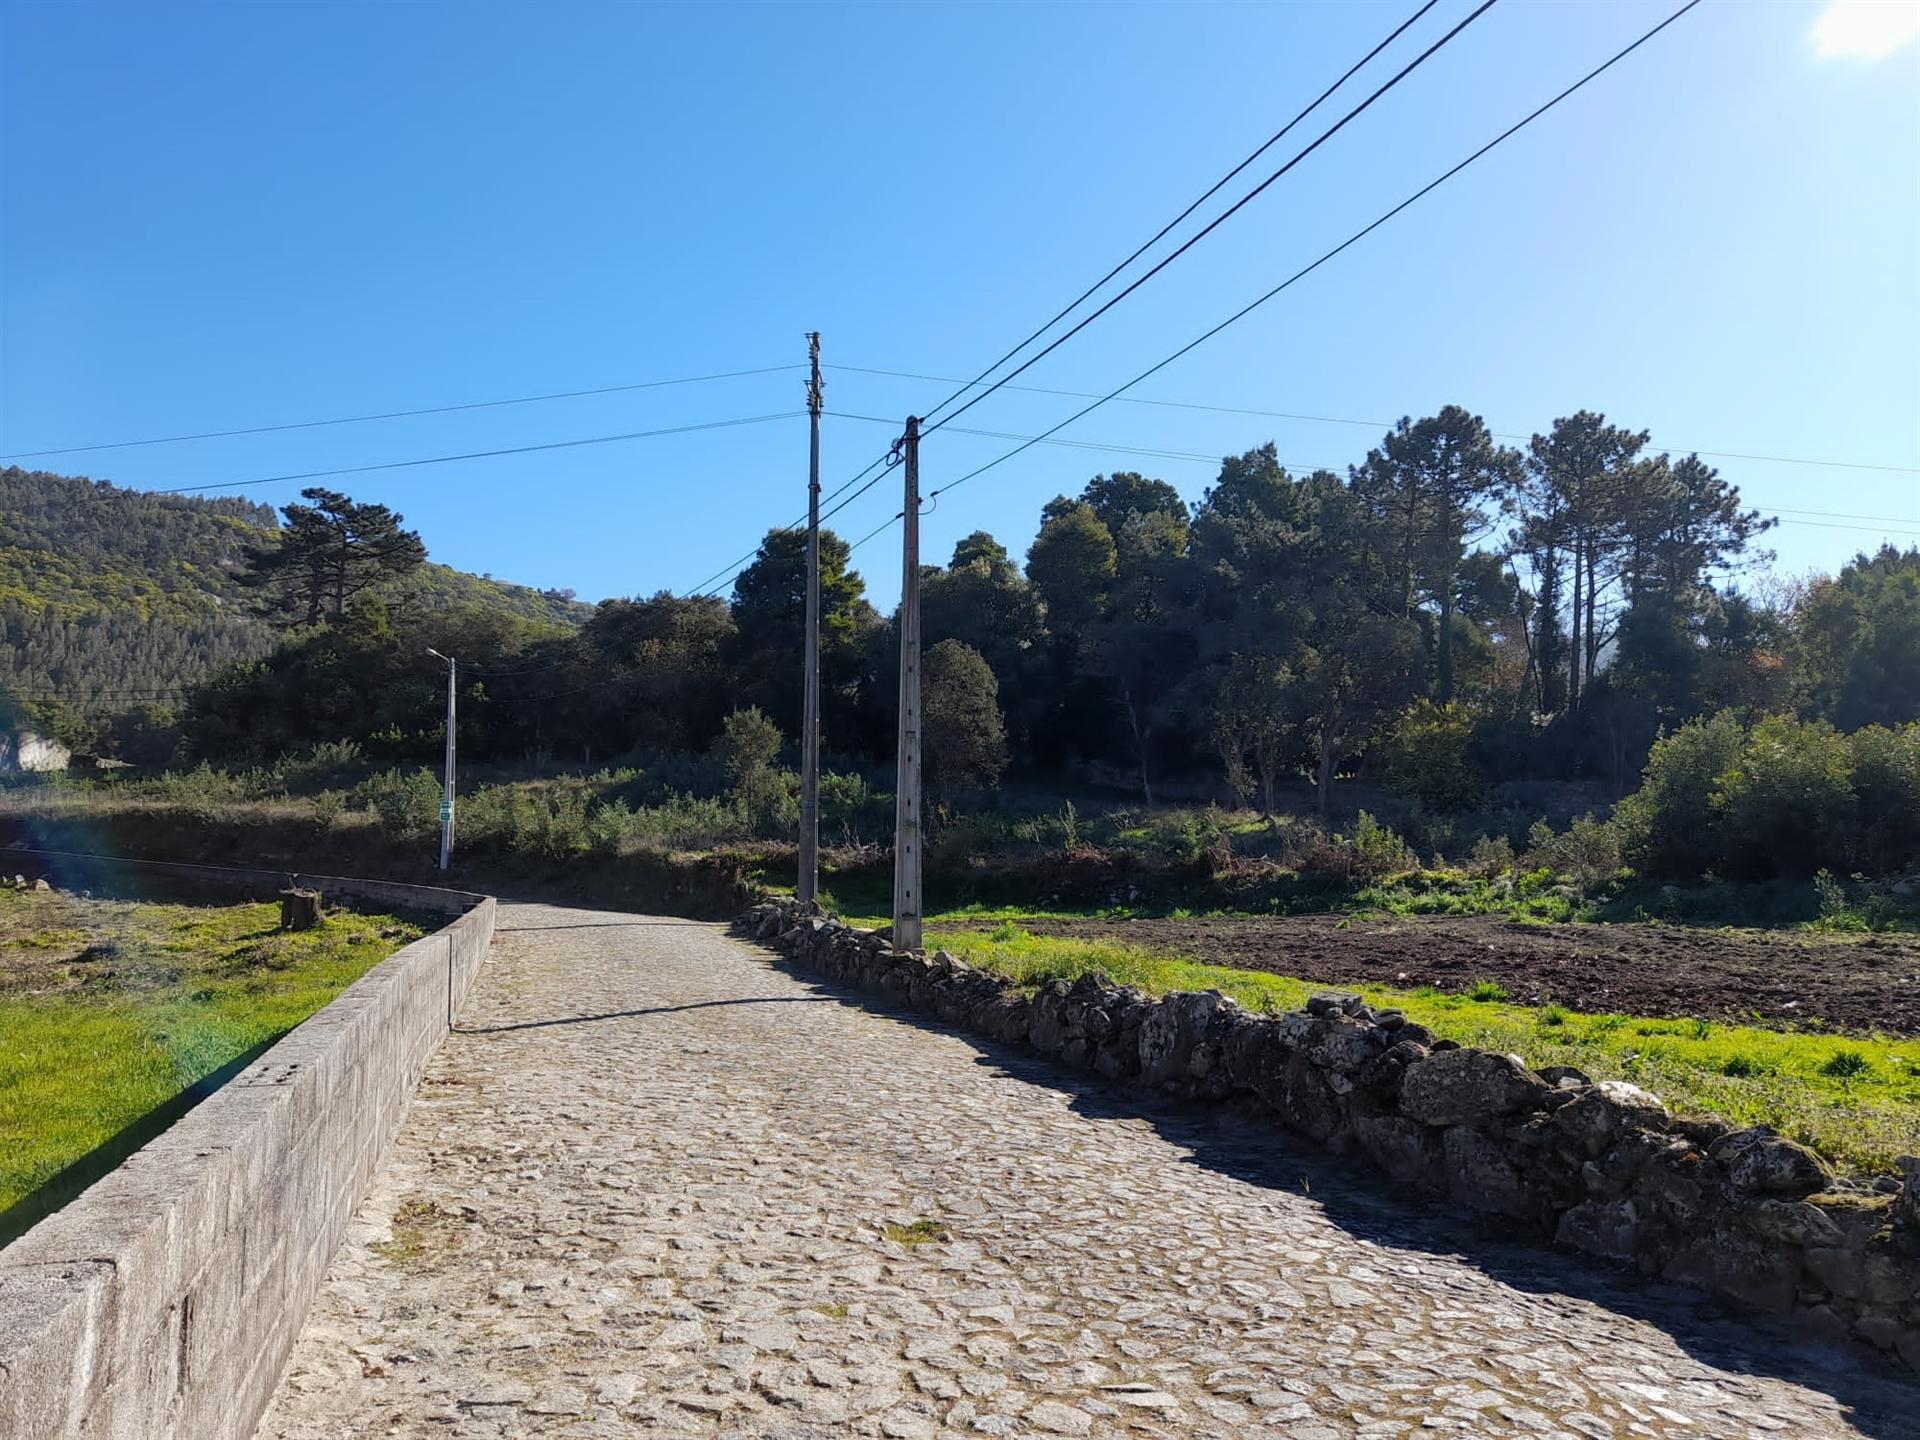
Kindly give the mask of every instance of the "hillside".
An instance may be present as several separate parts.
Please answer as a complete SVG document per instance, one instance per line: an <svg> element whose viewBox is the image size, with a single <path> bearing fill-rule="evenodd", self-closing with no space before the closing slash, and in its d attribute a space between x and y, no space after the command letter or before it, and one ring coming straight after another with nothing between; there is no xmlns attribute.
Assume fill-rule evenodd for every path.
<svg viewBox="0 0 1920 1440"><path fill-rule="evenodd" d="M247 549L278 533L276 509L239 498L204 498L143 492L82 478L7 467L0 470L0 683L29 714L96 716L148 703L165 704L182 689L231 662L265 654L275 632L253 613L242 580ZM403 601L431 608L474 606L554 628L575 626L590 608L561 596L429 564L408 580Z"/></svg>

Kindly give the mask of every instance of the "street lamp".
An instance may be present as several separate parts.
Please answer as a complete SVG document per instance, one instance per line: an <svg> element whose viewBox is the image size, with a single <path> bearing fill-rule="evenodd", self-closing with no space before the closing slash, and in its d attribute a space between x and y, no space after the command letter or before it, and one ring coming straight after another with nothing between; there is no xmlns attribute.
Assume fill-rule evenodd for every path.
<svg viewBox="0 0 1920 1440"><path fill-rule="evenodd" d="M456 681L457 661L429 647L427 654L447 662L446 730L443 796L441 807L441 839L438 869L444 872L448 868L452 846L454 819L456 747Z"/></svg>

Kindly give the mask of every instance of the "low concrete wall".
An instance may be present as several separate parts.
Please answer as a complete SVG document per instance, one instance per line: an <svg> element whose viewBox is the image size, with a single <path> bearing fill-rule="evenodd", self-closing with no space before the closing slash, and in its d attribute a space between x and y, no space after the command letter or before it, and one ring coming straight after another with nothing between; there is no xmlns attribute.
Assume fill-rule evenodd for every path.
<svg viewBox="0 0 1920 1440"><path fill-rule="evenodd" d="M249 1436L273 1392L311 1301L429 1060L462 1004L491 942L496 904L488 897L332 877L301 876L302 881L335 895L352 894L414 909L465 910L459 918L376 966L170 1129L70 1204L0 1252L0 1438L125 1437L129 1440L226 1440ZM241 888L285 883L283 875L207 870ZM0 868L10 869L22 852L0 852Z"/></svg>
<svg viewBox="0 0 1920 1440"><path fill-rule="evenodd" d="M1796 1315L1811 1339L1866 1341L1920 1370L1920 1156L1899 1161L1903 1174L1868 1185L1842 1185L1814 1153L1768 1130L1674 1117L1657 1097L1626 1082L1593 1082L1569 1066L1530 1072L1518 1059L1441 1040L1395 1011L1373 1011L1355 995L1316 995L1301 1013L1252 1015L1216 992L1150 996L1093 975L1049 983L1028 994L943 952L899 954L876 932L852 929L790 901L757 906L738 922L745 933L832 980L873 989L947 1022L1121 1082L1200 1101L1257 1097L1287 1129L1333 1151L1372 1163L1399 1184L1447 1196L1454 1204L1642 1274L1712 1289L1757 1312Z"/></svg>
<svg viewBox="0 0 1920 1440"><path fill-rule="evenodd" d="M409 910L461 915L487 897L477 893L447 888L265 868L127 859L80 852L18 847L0 848L0 878L48 879L57 889L122 890L130 886L167 888L191 885L260 900L272 900L281 889L296 886L319 890L329 898L347 897Z"/></svg>

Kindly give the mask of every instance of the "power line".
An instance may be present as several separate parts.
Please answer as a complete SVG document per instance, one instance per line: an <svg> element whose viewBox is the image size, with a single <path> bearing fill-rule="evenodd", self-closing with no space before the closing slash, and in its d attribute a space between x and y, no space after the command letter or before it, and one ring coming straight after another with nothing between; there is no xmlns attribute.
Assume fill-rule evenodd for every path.
<svg viewBox="0 0 1920 1440"><path fill-rule="evenodd" d="M804 411L785 411L775 413L647 430L448 455L286 474L198 486L176 487L154 493L186 494L328 477L450 463L479 459L548 451L758 424L797 417Z"/></svg>
<svg viewBox="0 0 1920 1440"><path fill-rule="evenodd" d="M1696 7L1702 0L1688 0L1678 10L1448 170L1246 306L1131 379L1048 430L957 479L929 493L936 496L986 472L1085 416L1179 359L1257 309L1383 225L1561 103Z"/></svg>
<svg viewBox="0 0 1920 1440"><path fill-rule="evenodd" d="M1041 442L1054 446L1153 458L1175 459L1217 465L1224 458L1220 454L1080 439L1048 438ZM961 426L954 426L952 434L1007 440L1040 439L1017 433ZM893 418L845 412L823 412L831 417L898 427L900 422ZM1279 461L1290 469L1308 470L1345 468L1344 464L1311 464L1295 461Z"/></svg>
<svg viewBox="0 0 1920 1440"><path fill-rule="evenodd" d="M1126 287L1027 360L923 432L929 435L986 399L1008 381L1023 373L1076 335L1154 277L1318 149L1490 9L1497 0L1483 0L1480 5L1340 119L1248 193Z"/></svg>
<svg viewBox="0 0 1920 1440"><path fill-rule="evenodd" d="M716 595L736 578L759 551L761 542L757 542L754 547L726 565L686 593L686 598L703 598ZM883 454L822 499L831 501L868 475L884 466L888 457ZM877 475L846 501L821 515L823 521L866 491L880 477ZM789 532L798 529L806 520L805 515L779 529Z"/></svg>
<svg viewBox="0 0 1920 1440"><path fill-rule="evenodd" d="M175 443L316 428L528 404L706 382L774 373L803 367L789 364L511 398L224 430L42 449L0 456L8 460Z"/></svg>
<svg viewBox="0 0 1920 1440"><path fill-rule="evenodd" d="M1306 422L1355 426L1381 431L1391 430L1396 422L1357 419L1126 395L1115 397L1120 403ZM1896 473L1920 473L1920 467L1711 450L1682 444L1663 447L1647 447L1651 452L1675 456L1695 454L1703 457ZM952 378L880 368L840 364L828 368L861 374L938 383L959 383ZM1099 393L1058 388L1007 384L1001 388L1016 392L1082 399L1099 399ZM1533 438L1530 434L1489 431L1494 438L1524 442Z"/></svg>
<svg viewBox="0 0 1920 1440"><path fill-rule="evenodd" d="M1151 237L1039 327L968 382L954 382L960 387L926 412L929 419L961 395L972 389L1075 309L1180 224L1289 133L1391 43L1432 9L1437 0L1429 0L1363 56L1301 111Z"/></svg>

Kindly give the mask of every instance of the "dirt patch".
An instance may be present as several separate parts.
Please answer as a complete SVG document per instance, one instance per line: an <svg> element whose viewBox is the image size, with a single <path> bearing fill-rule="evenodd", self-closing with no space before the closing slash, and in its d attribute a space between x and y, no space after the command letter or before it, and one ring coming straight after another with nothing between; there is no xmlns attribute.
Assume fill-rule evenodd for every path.
<svg viewBox="0 0 1920 1440"><path fill-rule="evenodd" d="M1815 1024L1844 1031L1920 1034L1920 940L1878 935L1852 941L1629 924L1532 926L1493 917L1367 919L1314 916L1249 919L1037 920L1023 923L1033 934L1117 941L1216 964L1261 970L1335 985L1369 983L1464 992L1483 981L1496 982L1521 1004L1556 1003L1582 1011L1748 1022Z"/></svg>

